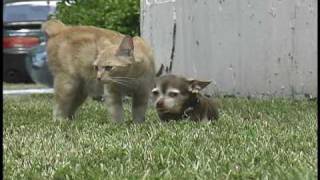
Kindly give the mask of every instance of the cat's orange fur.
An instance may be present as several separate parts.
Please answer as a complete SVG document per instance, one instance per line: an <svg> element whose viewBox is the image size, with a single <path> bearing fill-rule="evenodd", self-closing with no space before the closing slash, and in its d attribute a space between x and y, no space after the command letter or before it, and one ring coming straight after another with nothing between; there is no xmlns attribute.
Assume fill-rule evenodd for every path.
<svg viewBox="0 0 320 180"><path fill-rule="evenodd" d="M54 118L72 118L78 107L83 103L87 96L100 96L107 92L110 96L107 102L114 121L120 121L123 119L122 96L129 95L133 97L133 119L140 122L144 120L144 116L147 106L148 99L150 91L153 85L155 71L153 54L151 48L142 38L138 37L132 38L134 48L130 47L133 52L132 56L118 56L116 55L122 48L121 44L127 45L126 36L117 32L91 26L68 26L57 20L49 20L42 25L42 30L47 33L48 37L47 49L48 55L48 65L54 76L55 104L54 113ZM102 72L96 71L93 67L104 63L111 63L117 73L116 76L126 80L118 83L112 79L115 73L109 72L103 72L107 80L102 81L97 79L97 74ZM124 64L128 61L131 63Z"/></svg>

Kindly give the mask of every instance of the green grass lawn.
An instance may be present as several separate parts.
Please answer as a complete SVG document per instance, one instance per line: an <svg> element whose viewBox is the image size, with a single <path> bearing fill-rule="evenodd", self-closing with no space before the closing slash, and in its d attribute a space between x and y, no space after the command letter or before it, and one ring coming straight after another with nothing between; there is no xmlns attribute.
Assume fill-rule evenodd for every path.
<svg viewBox="0 0 320 180"><path fill-rule="evenodd" d="M150 108L145 123L138 125L131 123L115 124L111 123L109 115L102 104L89 100L80 109L75 120L71 122L57 123L52 122L52 95L35 95L31 96L7 97L4 100L3 114L4 126L4 179L133 179L304 179L317 179L317 133L317 102L304 100L300 101L280 99L268 100L252 100L232 98L221 99L221 117L216 123L197 123L185 121L178 122L160 123L155 111ZM126 108L126 118L130 120L129 104Z"/></svg>

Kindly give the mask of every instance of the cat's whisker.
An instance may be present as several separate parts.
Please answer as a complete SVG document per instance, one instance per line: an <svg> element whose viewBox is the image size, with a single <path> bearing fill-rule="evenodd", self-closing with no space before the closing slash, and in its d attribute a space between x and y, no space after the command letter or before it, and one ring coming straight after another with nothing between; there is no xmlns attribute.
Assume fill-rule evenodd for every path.
<svg viewBox="0 0 320 180"><path fill-rule="evenodd" d="M110 78L114 81L115 81L126 84L131 85L129 86L134 86L136 81L137 80L134 81L130 80L118 79Z"/></svg>
<svg viewBox="0 0 320 180"><path fill-rule="evenodd" d="M128 84L127 84L124 82L116 81L118 80L108 79L111 81L116 84L120 84L118 85L124 86L129 88L132 87Z"/></svg>
<svg viewBox="0 0 320 180"><path fill-rule="evenodd" d="M116 81L116 83L117 83L130 89L135 89L138 88L134 85L136 84L130 83L130 84L127 82Z"/></svg>
<svg viewBox="0 0 320 180"><path fill-rule="evenodd" d="M128 79L138 79L136 78L125 77L121 77L119 76L117 77L113 77L111 78L115 78Z"/></svg>
<svg viewBox="0 0 320 180"><path fill-rule="evenodd" d="M137 81L137 79L135 78L119 77L112 77L112 79L120 80L127 81Z"/></svg>
<svg viewBox="0 0 320 180"><path fill-rule="evenodd" d="M133 81L130 80L125 80L121 79L111 78L112 80L124 82L129 83Z"/></svg>
<svg viewBox="0 0 320 180"><path fill-rule="evenodd" d="M117 81L112 79L109 79L111 82L122 85L128 87L128 85L127 85L122 82Z"/></svg>
<svg viewBox="0 0 320 180"><path fill-rule="evenodd" d="M134 88L133 84L128 84L127 82L115 81L117 83L129 88L132 89Z"/></svg>

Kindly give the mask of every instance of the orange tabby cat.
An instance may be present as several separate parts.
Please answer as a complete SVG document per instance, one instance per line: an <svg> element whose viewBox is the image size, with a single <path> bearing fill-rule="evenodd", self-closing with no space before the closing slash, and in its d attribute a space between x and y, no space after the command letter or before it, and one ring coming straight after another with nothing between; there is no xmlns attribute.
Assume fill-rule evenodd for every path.
<svg viewBox="0 0 320 180"><path fill-rule="evenodd" d="M50 69L54 76L55 103L54 114L54 118L72 118L78 107L83 103L87 96L101 96L104 94L109 94L106 102L114 121L123 121L123 115L122 98L127 95L132 97L132 111L134 121L139 122L144 121L145 113L147 107L149 95L154 82L155 71L153 54L149 45L140 37L130 37L114 31L90 26L67 26L57 20L49 20L42 25L42 29L48 36L47 53L48 51L48 64Z"/></svg>

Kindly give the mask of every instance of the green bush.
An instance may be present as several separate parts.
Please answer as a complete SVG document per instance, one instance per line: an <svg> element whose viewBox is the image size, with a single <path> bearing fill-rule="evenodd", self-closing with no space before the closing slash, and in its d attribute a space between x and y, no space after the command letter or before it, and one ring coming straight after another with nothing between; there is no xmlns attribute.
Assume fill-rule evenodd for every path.
<svg viewBox="0 0 320 180"><path fill-rule="evenodd" d="M58 4L56 18L59 19L66 24L75 25L90 25L109 29L114 30L120 32L124 34L133 35L140 35L140 25L139 21L140 13L140 0L77 0L72 3L68 3L68 0L62 0L62 2Z"/></svg>

